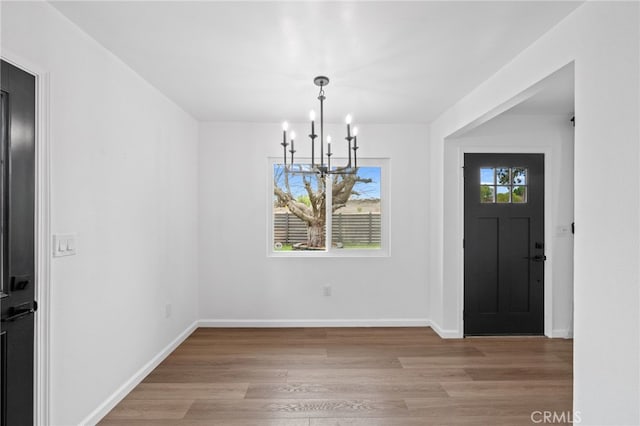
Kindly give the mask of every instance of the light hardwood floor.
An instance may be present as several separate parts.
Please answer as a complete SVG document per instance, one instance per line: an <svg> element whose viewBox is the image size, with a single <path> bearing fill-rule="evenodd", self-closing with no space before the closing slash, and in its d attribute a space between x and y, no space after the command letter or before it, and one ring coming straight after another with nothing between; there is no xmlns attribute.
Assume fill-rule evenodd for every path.
<svg viewBox="0 0 640 426"><path fill-rule="evenodd" d="M101 425L335 426L504 425L532 425L531 413L535 411L567 412L572 410L572 340L537 338L474 338L455 340L442 340L429 328L201 329L197 330L102 420Z"/></svg>

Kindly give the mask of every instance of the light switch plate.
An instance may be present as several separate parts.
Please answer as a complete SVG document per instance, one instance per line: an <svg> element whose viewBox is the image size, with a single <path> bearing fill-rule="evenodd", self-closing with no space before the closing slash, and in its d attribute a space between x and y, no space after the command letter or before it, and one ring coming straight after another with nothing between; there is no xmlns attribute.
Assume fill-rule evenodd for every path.
<svg viewBox="0 0 640 426"><path fill-rule="evenodd" d="M560 237L567 237L571 235L572 234L571 229L571 225L561 225L556 227L556 235Z"/></svg>
<svg viewBox="0 0 640 426"><path fill-rule="evenodd" d="M57 257L75 255L77 246L76 241L76 234L53 234L53 256Z"/></svg>

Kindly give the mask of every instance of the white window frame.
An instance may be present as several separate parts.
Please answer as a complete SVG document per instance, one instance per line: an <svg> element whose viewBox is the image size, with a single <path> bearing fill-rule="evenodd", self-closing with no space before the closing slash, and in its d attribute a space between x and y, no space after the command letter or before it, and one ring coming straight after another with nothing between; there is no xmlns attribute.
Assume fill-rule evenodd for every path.
<svg viewBox="0 0 640 426"><path fill-rule="evenodd" d="M323 250L306 250L278 251L274 250L273 196L274 192L273 171L274 165L282 163L282 158L269 157L267 163L267 189L266 206L267 218L266 222L267 234L266 243L267 257L305 258L314 257L390 257L390 198L391 162L389 158L358 158L358 165L365 167L381 167L380 193L381 201L381 240L380 248L374 249L356 249L334 248L330 242L332 238L332 215L327 213L326 226L327 249ZM348 162L346 158L334 157L331 164L344 164ZM311 158L296 158L296 164L311 164ZM331 210L331 195L329 192L327 202L327 209Z"/></svg>

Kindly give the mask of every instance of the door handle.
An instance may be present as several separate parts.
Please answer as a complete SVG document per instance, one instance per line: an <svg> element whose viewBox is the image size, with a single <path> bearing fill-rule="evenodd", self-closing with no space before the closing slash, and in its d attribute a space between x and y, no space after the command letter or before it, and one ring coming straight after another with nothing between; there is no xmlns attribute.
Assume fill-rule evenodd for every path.
<svg viewBox="0 0 640 426"><path fill-rule="evenodd" d="M11 291L24 290L30 283L30 276L28 275L24 275L22 276L12 276L10 280L10 285Z"/></svg>
<svg viewBox="0 0 640 426"><path fill-rule="evenodd" d="M534 256L529 256L524 258L535 262L543 262L547 260L547 257L544 255L538 255Z"/></svg>
<svg viewBox="0 0 640 426"><path fill-rule="evenodd" d="M37 310L37 302L33 300L32 306L27 306L30 304L25 304L14 307L10 307L8 310L8 316L1 319L1 322L12 322L25 317L36 312Z"/></svg>

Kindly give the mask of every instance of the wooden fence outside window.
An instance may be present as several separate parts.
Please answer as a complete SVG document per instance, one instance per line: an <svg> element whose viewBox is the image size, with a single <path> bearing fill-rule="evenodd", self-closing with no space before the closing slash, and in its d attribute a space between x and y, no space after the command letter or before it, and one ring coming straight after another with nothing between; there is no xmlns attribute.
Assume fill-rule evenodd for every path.
<svg viewBox="0 0 640 426"><path fill-rule="evenodd" d="M367 213L349 214L335 213L332 218L333 236L333 243L354 244L364 244L373 245L381 243L381 217L380 213ZM283 244L292 244L307 242L307 227L305 223L293 214L289 213L274 213L274 242L279 242Z"/></svg>

